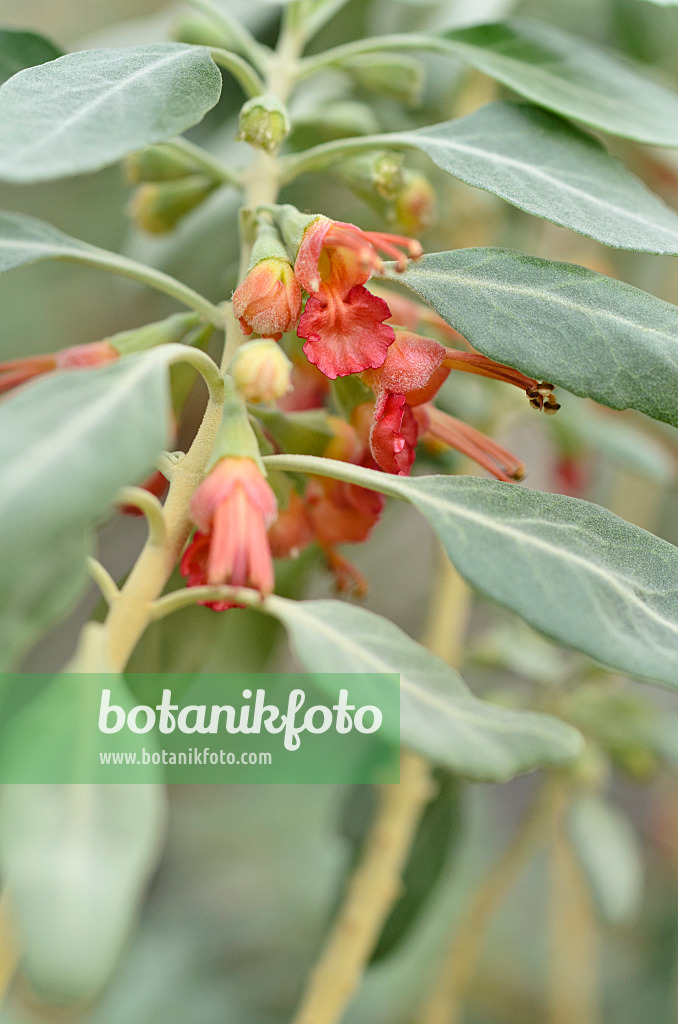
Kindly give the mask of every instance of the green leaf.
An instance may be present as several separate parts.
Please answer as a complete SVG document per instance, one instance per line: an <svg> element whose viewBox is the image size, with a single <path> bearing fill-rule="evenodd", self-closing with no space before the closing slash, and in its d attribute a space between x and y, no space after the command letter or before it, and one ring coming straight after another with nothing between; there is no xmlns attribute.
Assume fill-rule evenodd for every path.
<svg viewBox="0 0 678 1024"><path fill-rule="evenodd" d="M92 171L117 161L125 154L179 134L200 121L219 99L222 78L207 48L168 43L123 48L80 51L19 72L0 88L0 179L15 182L35 182Z"/></svg>
<svg viewBox="0 0 678 1024"><path fill-rule="evenodd" d="M39 34L27 31L4 29L0 31L0 83L4 82L18 72L26 68L38 65L54 60L62 55L62 51L49 40Z"/></svg>
<svg viewBox="0 0 678 1024"><path fill-rule="evenodd" d="M652 79L645 70L581 38L544 22L517 17L504 23L480 25L449 31L439 41L439 50L462 60L541 106L613 134L656 145L678 146L678 96Z"/></svg>
<svg viewBox="0 0 678 1024"><path fill-rule="evenodd" d="M120 486L144 479L157 455L168 443L169 401L165 349L158 349L99 368L55 373L33 383L0 403L0 517L3 523L2 570L0 574L0 656L4 665L12 664L43 630L67 614L86 585L85 556L90 525L107 510Z"/></svg>
<svg viewBox="0 0 678 1024"><path fill-rule="evenodd" d="M572 264L553 262L503 249L478 248L426 255L397 279L408 285L484 354L539 379L545 379L615 409L633 408L678 427L678 390L675 383L678 352L678 308L627 284Z"/></svg>
<svg viewBox="0 0 678 1024"><path fill-rule="evenodd" d="M397 477L325 459L275 456L265 460L270 467L337 477L412 502L430 521L443 542L451 561L472 586L517 614L545 635L622 671L678 688L678 548L623 520L602 507L568 496L536 492L522 486L477 478L437 476Z"/></svg>
<svg viewBox="0 0 678 1024"><path fill-rule="evenodd" d="M570 841L589 888L599 915L603 922L614 925L629 924L638 916L643 894L643 865L640 844L627 818L599 796L587 795L576 800L568 813L567 828Z"/></svg>
<svg viewBox="0 0 678 1024"><path fill-rule="evenodd" d="M617 161L597 141L556 116L524 104L494 102L463 118L411 132L388 135L394 142L414 146L426 153L439 167L467 183L494 193L521 209L614 247L663 254L678 255L678 216Z"/></svg>
<svg viewBox="0 0 678 1024"><path fill-rule="evenodd" d="M358 607L339 601L293 601L274 596L267 598L264 608L283 621L294 650L306 669L313 672L379 672L400 674L401 742L455 772L475 779L502 780L544 764L558 764L572 759L580 751L581 735L557 719L537 713L505 710L475 698L455 671L385 619Z"/></svg>
<svg viewBox="0 0 678 1024"><path fill-rule="evenodd" d="M137 910L151 870L156 861L164 829L165 808L163 787L154 784L126 785L13 785L4 786L0 798L0 863L3 879L11 894L12 913L22 953L22 965L33 987L49 1003L74 1003L93 996L103 987L113 970Z"/></svg>

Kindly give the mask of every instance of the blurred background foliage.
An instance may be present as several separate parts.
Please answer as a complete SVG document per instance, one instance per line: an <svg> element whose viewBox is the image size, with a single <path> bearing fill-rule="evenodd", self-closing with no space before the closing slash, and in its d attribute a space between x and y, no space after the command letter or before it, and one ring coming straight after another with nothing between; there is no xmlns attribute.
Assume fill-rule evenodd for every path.
<svg viewBox="0 0 678 1024"><path fill-rule="evenodd" d="M567 782L574 797L567 823L582 871L569 873L559 840L535 852L493 922L470 1000L468 1024L586 1024L678 1021L678 707L674 695L624 680L539 638L509 614L476 599L470 606L462 673L476 692L510 705L553 710L580 727L590 743ZM89 1024L224 1024L280 1024L288 1020L360 839L360 815L369 817L369 803L338 787L176 787L172 790L166 851L139 913L138 926L112 981L96 1005L46 1009L19 980L0 1011L1 1024L81 1020ZM452 376L440 396L445 408L491 433L527 463L529 486L583 496L678 544L678 431L634 413L616 413L561 393L558 417L537 417L512 390L466 375ZM400 913L347 1018L350 1024L406 1024L428 987L442 950L475 882L509 839L536 789L534 776L500 787L443 783L444 798L409 870L416 906ZM216 302L231 295L237 258L236 196L221 189L171 234L157 239L138 233L124 213L132 191L117 167L93 175L28 187L0 186L0 208L31 213L78 237L161 266ZM639 0L447 0L351 0L313 43L313 50L379 31L410 31L498 19L515 12L547 20L651 64L658 77L678 87L678 9ZM108 336L175 311L171 302L135 284L80 267L39 263L0 278L0 360L56 349ZM491 244L592 267L674 302L678 293L678 266L672 258L614 251L519 211L408 157L435 184L438 211L422 241L427 251ZM421 103L410 105L367 91L342 73L327 73L295 98L293 143L303 146L344 135L422 125L464 114L502 94L501 87L474 72L427 55ZM446 602L458 589L427 525L409 507L389 507L370 544L347 553L371 582L367 605L452 658L440 637ZM258 670L292 665L274 621L239 610L222 615L194 607L151 627L133 658L131 670ZM0 0L0 24L43 32L65 50L153 41L170 36L183 8L154 0ZM380 217L329 174L297 180L282 197L305 209L379 229ZM227 77L223 99L190 137L227 159L247 160L247 147L232 141L243 95ZM678 155L606 139L629 166L672 206L678 206ZM101 527L100 555L116 577L125 574L143 540L144 524L119 516ZM325 596L332 589L313 552L280 568L280 593ZM25 667L52 670L70 656L80 623L96 604L93 593L67 628L41 641ZM274 40L281 7L247 0L219 0L268 42ZM552 1004L570 986L569 1016L558 1018Z"/></svg>

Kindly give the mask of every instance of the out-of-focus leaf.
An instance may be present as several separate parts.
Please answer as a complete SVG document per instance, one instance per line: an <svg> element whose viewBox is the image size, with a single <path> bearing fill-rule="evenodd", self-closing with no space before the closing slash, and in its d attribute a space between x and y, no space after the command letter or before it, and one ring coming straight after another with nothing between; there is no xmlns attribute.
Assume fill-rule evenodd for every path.
<svg viewBox="0 0 678 1024"><path fill-rule="evenodd" d="M592 398L614 409L633 408L678 427L678 390L675 386L678 345L678 308L632 286L573 264L552 262L504 249L474 248L426 255L399 277L486 356L522 370L526 374L558 384L580 396Z"/></svg>
<svg viewBox="0 0 678 1024"><path fill-rule="evenodd" d="M290 460L297 471L333 476L409 501L427 517L442 540L451 561L472 586L512 610L545 635L631 674L678 688L678 548L592 503L561 495L542 493L520 486L477 478L437 476L397 477L331 460L297 456ZM279 470L285 467L285 456L273 456L266 462Z"/></svg>
<svg viewBox="0 0 678 1024"><path fill-rule="evenodd" d="M387 919L371 958L371 963L377 962L394 953L407 938L433 897L436 887L451 854L460 838L461 817L459 780L447 774L437 773L438 793L432 802L428 804L420 823L402 879L402 894Z"/></svg>
<svg viewBox="0 0 678 1024"><path fill-rule="evenodd" d="M614 247L664 254L678 254L678 216L629 172L596 141L562 119L528 105L496 102L460 119L406 133L394 133L384 139L423 150L440 168L469 184L497 194L515 206Z"/></svg>
<svg viewBox="0 0 678 1024"><path fill-rule="evenodd" d="M158 349L99 368L56 373L30 384L0 404L0 516L3 522L0 582L0 651L4 667L13 663L42 631L66 615L82 592L86 582L85 557L89 527L107 510L120 486L145 478L157 454L167 445L169 436L169 396L165 349Z"/></svg>
<svg viewBox="0 0 678 1024"><path fill-rule="evenodd" d="M388 621L365 610L339 601L290 601L273 595L265 602L265 609L280 619L286 627L293 648L307 670L314 672L366 672L400 673L401 726L398 741L459 774L478 779L505 779L543 764L569 762L580 750L581 737L576 731L548 715L502 709L477 699L453 670Z"/></svg>
<svg viewBox="0 0 678 1024"><path fill-rule="evenodd" d="M0 84L4 82L18 72L26 68L38 65L54 60L62 55L62 51L45 37L33 32L9 29L2 29L0 33Z"/></svg>
<svg viewBox="0 0 678 1024"><path fill-rule="evenodd" d="M221 76L207 48L171 43L164 43L126 48L80 51L19 72L0 88L0 179L16 182L34 182L92 171L113 163L129 152L175 136L198 123L220 98Z"/></svg>
<svg viewBox="0 0 678 1024"><path fill-rule="evenodd" d="M591 794L577 798L570 809L567 820L567 829L572 847L585 877L598 912L603 922L614 925L630 924L637 917L643 897L643 872L642 855L638 840L627 818L602 798Z"/></svg>

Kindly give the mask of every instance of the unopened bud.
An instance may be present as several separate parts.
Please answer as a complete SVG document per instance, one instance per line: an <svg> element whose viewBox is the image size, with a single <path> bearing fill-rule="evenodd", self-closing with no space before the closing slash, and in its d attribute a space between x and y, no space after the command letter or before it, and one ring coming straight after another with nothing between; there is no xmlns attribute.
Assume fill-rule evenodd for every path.
<svg viewBox="0 0 678 1024"><path fill-rule="evenodd" d="M403 158L401 154L389 151L382 151L377 153L367 154L339 162L333 169L334 173L362 198L368 201L375 195L387 201L395 200L404 187Z"/></svg>
<svg viewBox="0 0 678 1024"><path fill-rule="evenodd" d="M291 265L283 258L273 257L260 260L249 272L245 280L236 290L233 296L233 310L247 336L254 331L263 336L278 339L296 325L301 311L302 295Z"/></svg>
<svg viewBox="0 0 678 1024"><path fill-rule="evenodd" d="M285 395L290 388L292 364L279 346L271 340L264 339L249 342L240 347L230 365L229 371L240 394L248 401L255 403L270 403Z"/></svg>
<svg viewBox="0 0 678 1024"><path fill-rule="evenodd" d="M405 171L405 184L394 204L392 217L404 234L415 237L424 232L431 224L435 216L436 208L436 195L431 185L424 175L417 172Z"/></svg>
<svg viewBox="0 0 678 1024"><path fill-rule="evenodd" d="M279 99L271 94L263 94L249 100L241 109L239 120L239 130L235 141L245 141L254 147L263 149L268 152L274 152L290 132L290 123L288 114L286 109Z"/></svg>
<svg viewBox="0 0 678 1024"><path fill-rule="evenodd" d="M188 150L184 150L177 145L169 143L153 145L125 157L124 166L126 179L131 184L182 179L198 173L204 173L204 168Z"/></svg>
<svg viewBox="0 0 678 1024"><path fill-rule="evenodd" d="M422 64L417 60L400 55L396 58L384 55L365 55L354 56L344 67L352 76L359 86L377 94L389 96L407 104L414 105L420 102L424 83L424 70Z"/></svg>
<svg viewBox="0 0 678 1024"><path fill-rule="evenodd" d="M152 234L161 234L171 231L184 216L199 206L216 187L216 183L203 175L193 175L174 181L142 184L134 194L129 205L129 213L136 226Z"/></svg>

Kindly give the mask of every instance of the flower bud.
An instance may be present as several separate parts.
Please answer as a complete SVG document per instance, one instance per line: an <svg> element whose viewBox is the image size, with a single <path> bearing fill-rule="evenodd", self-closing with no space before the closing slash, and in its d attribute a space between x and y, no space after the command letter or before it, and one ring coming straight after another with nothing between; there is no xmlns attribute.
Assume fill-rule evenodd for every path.
<svg viewBox="0 0 678 1024"><path fill-rule="evenodd" d="M230 364L229 371L240 394L248 401L255 403L263 402L268 403L273 402L289 391L292 365L283 351L274 341L266 339L249 342L240 348Z"/></svg>
<svg viewBox="0 0 678 1024"><path fill-rule="evenodd" d="M129 205L129 213L136 226L152 234L161 234L171 231L183 217L201 204L216 187L216 183L203 175L194 175L174 181L142 184L135 193Z"/></svg>
<svg viewBox="0 0 678 1024"><path fill-rule="evenodd" d="M403 168L403 158L401 154L385 150L342 161L333 168L333 172L359 196L369 202L375 195L386 201L396 200L404 185Z"/></svg>
<svg viewBox="0 0 678 1024"><path fill-rule="evenodd" d="M236 290L233 296L233 310L247 336L254 331L263 336L278 339L296 325L301 311L301 290L296 280L292 266L284 259L277 257L261 259L249 272L245 280Z"/></svg>
<svg viewBox="0 0 678 1024"><path fill-rule="evenodd" d="M405 184L395 201L393 212L393 219L400 229L408 235L417 236L425 231L430 225L435 217L436 205L436 195L431 185L424 175L417 172L406 171L405 176Z"/></svg>
<svg viewBox="0 0 678 1024"><path fill-rule="evenodd" d="M355 56L344 66L359 86L372 92L390 97L413 106L420 102L424 81L424 70L422 64L417 60L399 55L395 57L383 55L364 55Z"/></svg>
<svg viewBox="0 0 678 1024"><path fill-rule="evenodd" d="M239 130L235 141L245 141L254 147L263 149L270 153L276 150L290 132L290 122L286 108L276 97L270 94L265 94L251 98L242 108L239 117Z"/></svg>
<svg viewBox="0 0 678 1024"><path fill-rule="evenodd" d="M129 155L124 160L125 179L131 184L181 179L205 171L190 152L170 143L153 145Z"/></svg>

